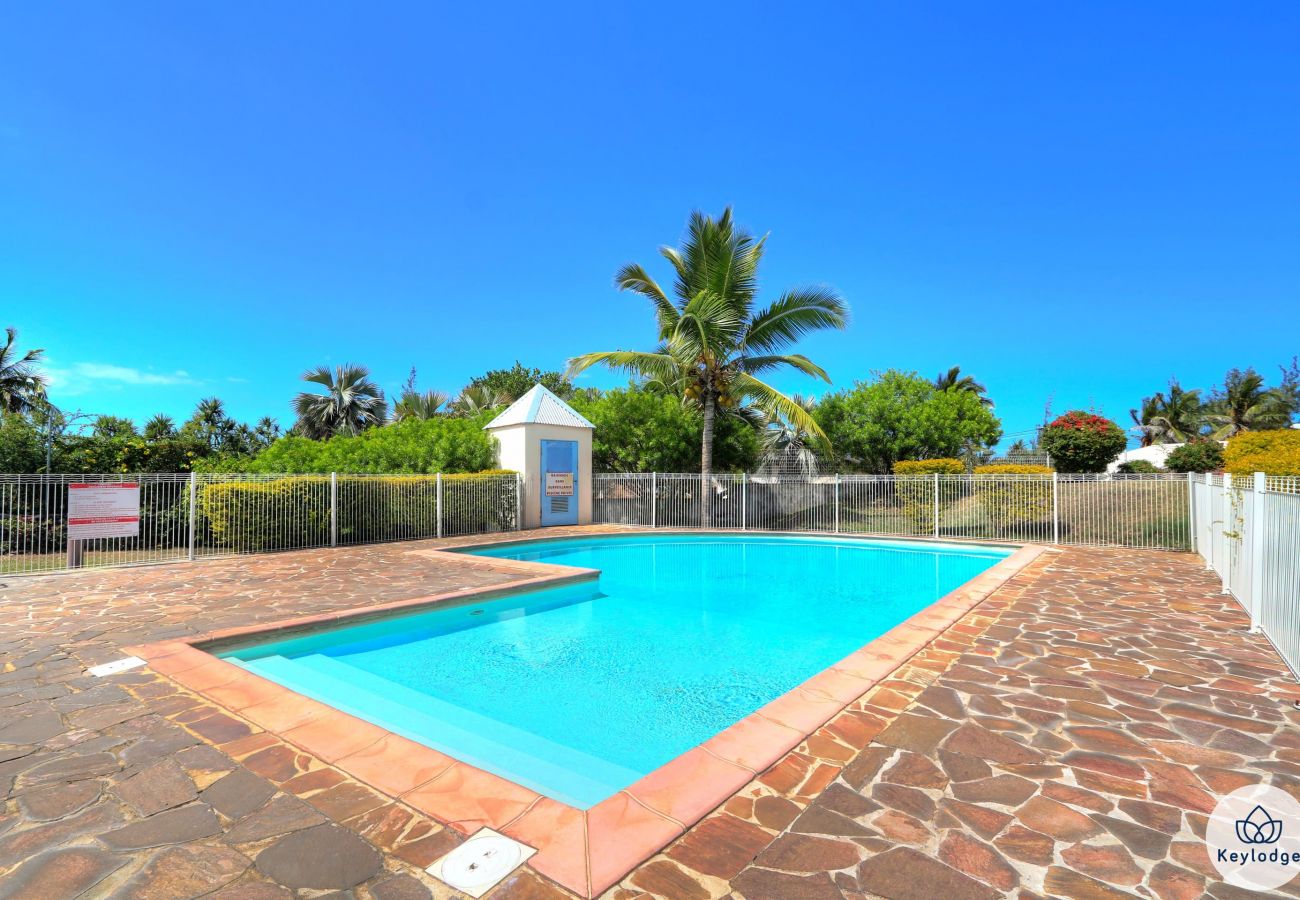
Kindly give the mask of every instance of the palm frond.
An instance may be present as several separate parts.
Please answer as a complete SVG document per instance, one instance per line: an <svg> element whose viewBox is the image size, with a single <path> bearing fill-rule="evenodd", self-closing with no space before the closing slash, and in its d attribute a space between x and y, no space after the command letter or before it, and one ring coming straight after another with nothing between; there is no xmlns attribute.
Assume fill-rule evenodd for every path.
<svg viewBox="0 0 1300 900"><path fill-rule="evenodd" d="M829 439L806 406L797 400L782 393L773 387L747 373L738 373L732 386L736 395L747 400L753 405L771 415L779 416L794 426L804 431L813 439L829 449Z"/></svg>
<svg viewBox="0 0 1300 900"><path fill-rule="evenodd" d="M809 332L826 329L842 329L847 326L849 317L847 306L835 291L827 287L813 287L788 291L753 317L744 339L745 347L761 352L772 352L782 349Z"/></svg>
<svg viewBox="0 0 1300 900"><path fill-rule="evenodd" d="M573 358L568 361L567 377L571 377L591 367L600 365L638 377L661 382L666 384L679 382L680 368L676 359L668 352L606 351L584 354Z"/></svg>
<svg viewBox="0 0 1300 900"><path fill-rule="evenodd" d="M654 304L661 339L667 336L678 321L678 310L655 280L638 264L632 263L622 267L616 275L615 282L619 289L636 293L647 298Z"/></svg>
<svg viewBox="0 0 1300 900"><path fill-rule="evenodd" d="M802 354L775 354L741 358L741 365L743 370L752 374L756 374L785 366L789 366L807 375L818 378L830 384L831 380L825 370Z"/></svg>

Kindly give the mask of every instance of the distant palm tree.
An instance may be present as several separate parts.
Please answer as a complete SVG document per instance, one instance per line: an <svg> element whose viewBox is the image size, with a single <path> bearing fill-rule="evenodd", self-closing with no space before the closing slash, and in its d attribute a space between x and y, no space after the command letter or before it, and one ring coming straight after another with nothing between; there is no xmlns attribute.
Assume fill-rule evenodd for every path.
<svg viewBox="0 0 1300 900"><path fill-rule="evenodd" d="M1265 388L1262 376L1249 368L1245 370L1232 369L1226 376L1223 388L1215 393L1207 407L1205 421L1210 427L1210 438L1224 440L1246 431L1264 430L1289 427L1291 417L1290 398L1282 392Z"/></svg>
<svg viewBox="0 0 1300 900"><path fill-rule="evenodd" d="M0 348L0 412L27 413L44 398L46 379L39 372L37 366L42 360L44 349L31 350L19 357L16 347L17 329L8 326L5 330L7 340Z"/></svg>
<svg viewBox="0 0 1300 900"><path fill-rule="evenodd" d="M824 441L825 435L806 409L756 376L785 366L830 382L824 370L803 355L780 353L809 331L846 327L848 308L835 291L822 287L789 290L764 309L755 311L759 267L766 239L757 239L734 224L730 207L716 220L697 211L691 215L686 239L680 249L664 248L660 251L676 272L673 300L639 264L625 265L616 276L617 286L649 299L656 311L658 347L650 352L619 350L584 354L570 360L570 375L599 364L665 385L685 401L701 409L703 416L701 455L701 522L706 528L712 524L712 457L716 415L749 404L771 415L779 415Z"/></svg>
<svg viewBox="0 0 1300 900"><path fill-rule="evenodd" d="M174 420L165 414L160 413L147 420L143 430L143 435L146 440L152 441L168 439L174 436L176 432Z"/></svg>
<svg viewBox="0 0 1300 900"><path fill-rule="evenodd" d="M403 392L399 400L394 403L393 414L394 421L404 421L410 419L418 419L425 420L434 418L439 415L448 400L448 396L444 393L434 390L428 390L420 392L413 389Z"/></svg>
<svg viewBox="0 0 1300 900"><path fill-rule="evenodd" d="M263 416L256 424L253 428L253 432L256 439L261 445L268 445L274 442L281 434L281 428L276 420L268 416Z"/></svg>
<svg viewBox="0 0 1300 900"><path fill-rule="evenodd" d="M818 453L825 448L825 442L805 428L779 415L765 416L761 424L760 445L762 449L760 472L764 474L780 475L815 476L818 469ZM816 405L815 398L802 396L796 393L791 396L791 400L803 408L811 417Z"/></svg>
<svg viewBox="0 0 1300 900"><path fill-rule="evenodd" d="M387 417L387 406L382 390L370 380L368 370L360 365L346 364L331 370L324 366L307 371L302 377L304 381L325 387L325 395L306 392L301 393L294 399L294 408L298 418L298 426L303 434L314 439L322 439L341 434L355 435L370 427L384 424Z"/></svg>
<svg viewBox="0 0 1300 900"><path fill-rule="evenodd" d="M1198 436L1204 416L1199 390L1184 390L1176 380L1170 380L1168 397L1160 391L1151 397L1143 398L1140 410L1129 410L1140 437L1141 445L1145 447L1153 444L1184 443Z"/></svg>
<svg viewBox="0 0 1300 900"><path fill-rule="evenodd" d="M485 411L509 404L514 401L484 385L466 387L450 406L450 410L456 415L468 417L473 417Z"/></svg>
<svg viewBox="0 0 1300 900"><path fill-rule="evenodd" d="M983 406L990 407L994 405L992 400L987 397L987 390L985 386L977 381L970 375L961 376L959 366L954 366L939 375L933 382L936 389L940 391L952 390L969 392L976 395Z"/></svg>

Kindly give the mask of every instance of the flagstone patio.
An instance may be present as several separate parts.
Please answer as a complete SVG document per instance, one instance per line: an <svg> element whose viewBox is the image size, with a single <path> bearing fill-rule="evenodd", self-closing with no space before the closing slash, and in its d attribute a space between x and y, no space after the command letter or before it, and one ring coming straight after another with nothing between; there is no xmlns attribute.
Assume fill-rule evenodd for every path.
<svg viewBox="0 0 1300 900"><path fill-rule="evenodd" d="M881 684L618 883L610 896L793 898L1194 897L1252 897L1219 881L1200 840L1215 795L1263 779L1300 797L1300 716L1290 703L1296 686L1280 659L1193 555L1068 548L1044 555ZM373 784L358 780L148 669L94 679L83 668L121 656L121 647L515 580L518 574L481 560L434 561L413 551L441 544L413 542L30 578L0 578L0 843L0 898L97 896L258 898L343 892L382 900L453 895L421 870L463 838ZM526 899L571 896L527 867L488 896ZM622 874L592 871L590 881L602 885Z"/></svg>

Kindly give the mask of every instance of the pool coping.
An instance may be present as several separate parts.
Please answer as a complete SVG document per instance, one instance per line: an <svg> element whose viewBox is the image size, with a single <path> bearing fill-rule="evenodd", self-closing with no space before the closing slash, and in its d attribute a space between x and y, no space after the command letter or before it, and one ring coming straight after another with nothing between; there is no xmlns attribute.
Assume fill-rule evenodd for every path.
<svg viewBox="0 0 1300 900"><path fill-rule="evenodd" d="M798 686L587 810L567 805L258 676L208 652L327 626L354 624L438 605L470 603L518 592L594 580L600 571L553 564L474 556L462 551L522 542L573 539L567 538L519 537L412 550L412 554L520 575L519 579L485 588L463 589L365 607L233 628L128 648L155 671L357 779L466 835L488 826L539 850L528 863L533 869L583 897L596 897L730 798L913 657L1049 548L1026 543L979 575ZM708 534L697 530L662 530L654 533ZM891 538L863 535L860 539L887 542Z"/></svg>

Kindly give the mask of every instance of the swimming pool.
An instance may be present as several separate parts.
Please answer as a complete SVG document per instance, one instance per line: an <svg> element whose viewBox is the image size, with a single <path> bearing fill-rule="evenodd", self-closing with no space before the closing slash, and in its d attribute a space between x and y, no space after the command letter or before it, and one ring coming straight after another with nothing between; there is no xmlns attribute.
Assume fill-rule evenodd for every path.
<svg viewBox="0 0 1300 900"><path fill-rule="evenodd" d="M1010 555L1010 548L793 536L662 533L519 542L469 550L475 555L600 569L600 579L419 612L223 651L222 658L271 680L577 808L589 808L794 688Z"/></svg>

